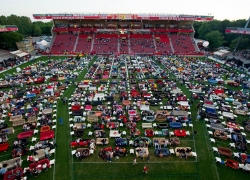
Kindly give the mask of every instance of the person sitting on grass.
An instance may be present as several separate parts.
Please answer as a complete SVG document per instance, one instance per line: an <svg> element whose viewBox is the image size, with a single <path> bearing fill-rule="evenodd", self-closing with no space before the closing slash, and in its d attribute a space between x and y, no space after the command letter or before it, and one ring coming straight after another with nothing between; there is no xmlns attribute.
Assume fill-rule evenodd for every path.
<svg viewBox="0 0 250 180"><path fill-rule="evenodd" d="M163 154L160 148L158 152L160 158L164 157L163 156Z"/></svg>
<svg viewBox="0 0 250 180"><path fill-rule="evenodd" d="M189 155L192 151L192 149L191 148L187 148L185 152L186 159L187 159Z"/></svg>
<svg viewBox="0 0 250 180"><path fill-rule="evenodd" d="M38 176L38 172L36 168L35 167L32 171L32 173L36 178Z"/></svg>
<svg viewBox="0 0 250 180"><path fill-rule="evenodd" d="M77 159L80 158L81 154L79 150L76 154L75 154Z"/></svg>

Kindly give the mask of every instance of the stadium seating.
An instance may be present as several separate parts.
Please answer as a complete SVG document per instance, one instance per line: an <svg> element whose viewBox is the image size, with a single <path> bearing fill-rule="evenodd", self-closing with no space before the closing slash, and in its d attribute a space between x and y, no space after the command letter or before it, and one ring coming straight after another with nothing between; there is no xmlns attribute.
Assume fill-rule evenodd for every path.
<svg viewBox="0 0 250 180"><path fill-rule="evenodd" d="M94 42L93 51L94 52L97 54L115 54L113 53L118 52L118 34L96 34Z"/></svg>
<svg viewBox="0 0 250 180"><path fill-rule="evenodd" d="M157 53L161 54L172 53L171 45L170 44L170 40L168 36L169 35L155 35L155 39L159 38L159 41L156 40L156 49Z"/></svg>
<svg viewBox="0 0 250 180"><path fill-rule="evenodd" d="M72 34L58 34L60 35L56 35L54 42L51 48L51 52L56 54L60 53L58 54L63 54L63 52L69 52L73 51L75 45L76 39L77 36Z"/></svg>
<svg viewBox="0 0 250 180"><path fill-rule="evenodd" d="M155 48L154 39L153 39L151 34L131 34L130 37L131 52L137 54L153 54L155 52Z"/></svg>
<svg viewBox="0 0 250 180"><path fill-rule="evenodd" d="M91 49L91 46L92 42L87 40L87 39L89 35L85 34L80 34L82 35L79 35L78 41L76 47L75 52L80 52L89 53Z"/></svg>
<svg viewBox="0 0 250 180"><path fill-rule="evenodd" d="M184 35L170 34L170 36L169 36L171 40L173 48L174 48L174 52L177 54L186 54L190 52L196 52L193 41L192 40L190 36L191 35Z"/></svg>
<svg viewBox="0 0 250 180"><path fill-rule="evenodd" d="M121 34L120 37L120 53L125 54L127 54L129 51L129 39L128 34Z"/></svg>
<svg viewBox="0 0 250 180"><path fill-rule="evenodd" d="M187 33L193 31L193 29L182 29L174 28L172 29L153 29L152 33L142 34L125 34L107 33L103 33L93 32L91 35L93 41L88 41L88 38L90 31L85 31L84 30L85 34L76 35L70 34L59 34L55 36L55 39L51 49L51 54L75 54L81 52L95 54L135 54L170 54L172 53L182 55L199 55L203 54L197 49L191 34L185 34ZM188 31L184 34L177 34L175 31L179 32ZM67 28L68 31L71 28Z"/></svg>

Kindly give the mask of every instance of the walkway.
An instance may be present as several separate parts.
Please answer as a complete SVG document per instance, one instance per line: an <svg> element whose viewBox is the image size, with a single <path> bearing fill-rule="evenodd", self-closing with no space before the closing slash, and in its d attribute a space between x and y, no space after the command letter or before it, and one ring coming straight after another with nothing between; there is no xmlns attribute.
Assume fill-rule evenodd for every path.
<svg viewBox="0 0 250 180"><path fill-rule="evenodd" d="M55 167L55 171L53 176L53 180L57 179L60 180L64 180L74 179L73 166L69 143L70 141L70 130L69 123L68 118L69 120L68 109L68 105L64 104L60 99L58 103L58 108L57 112L58 112L57 116L58 120L61 116L63 119L63 125L60 125L58 122L56 136L57 143L56 160ZM64 97L70 98L76 87L75 85L71 85L64 93ZM84 77L87 72L88 68L85 68L79 75L76 82L80 82ZM94 57L90 62L89 67L91 67L96 59L96 57Z"/></svg>

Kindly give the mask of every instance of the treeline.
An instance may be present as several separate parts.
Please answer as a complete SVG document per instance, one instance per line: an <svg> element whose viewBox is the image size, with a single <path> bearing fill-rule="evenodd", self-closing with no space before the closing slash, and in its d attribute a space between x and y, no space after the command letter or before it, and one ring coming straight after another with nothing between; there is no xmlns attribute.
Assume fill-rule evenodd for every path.
<svg viewBox="0 0 250 180"><path fill-rule="evenodd" d="M53 24L52 22L43 22L39 21L33 23L29 17L21 16L11 15L9 16L0 16L0 25L17 25L19 31L15 32L0 33L0 49L15 50L16 46L15 42L23 40L23 38L31 36L51 35L51 28ZM222 21L216 20L209 22L194 22L193 26L195 30L195 38L203 39L209 41L210 45L209 44L209 49L213 50L219 47L223 46L230 47L231 50L233 50L237 43L238 39L240 35L238 34L225 34L226 27L244 27L247 21L247 20L243 19L234 21L224 20ZM243 35L238 48L239 50L244 49L250 48L250 35ZM250 28L250 23L249 26Z"/></svg>
<svg viewBox="0 0 250 180"><path fill-rule="evenodd" d="M210 22L194 22L193 27L194 25L195 33L195 38L202 39L209 41L210 44L209 47L212 51L213 50L219 47L224 46L228 47L232 50L234 49L237 43L240 36L239 34L226 34L225 31L226 27L239 27L244 28L247 21L248 20L242 19L238 19L240 20L233 21L225 20L221 21L217 20L214 20ZM242 36L238 49L239 50L250 48L250 35L242 35ZM250 24L249 23L248 28L250 28Z"/></svg>
<svg viewBox="0 0 250 180"><path fill-rule="evenodd" d="M51 30L53 23L51 22L32 22L30 18L25 16L21 16L12 15L8 16L0 16L0 25L17 25L19 31L15 32L10 32L0 33L0 49L12 50L16 50L16 48L17 48L15 43L22 40L27 37L32 36L37 36L46 35L50 36L51 34Z"/></svg>

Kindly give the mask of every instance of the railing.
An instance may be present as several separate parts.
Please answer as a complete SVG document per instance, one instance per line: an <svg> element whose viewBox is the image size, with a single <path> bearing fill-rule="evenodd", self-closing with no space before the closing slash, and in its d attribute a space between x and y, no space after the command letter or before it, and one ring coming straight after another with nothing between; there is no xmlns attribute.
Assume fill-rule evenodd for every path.
<svg viewBox="0 0 250 180"><path fill-rule="evenodd" d="M110 29L106 29L88 28L53 28L53 31L56 32L66 32L73 31L90 32L117 32L121 30L117 28ZM161 29L162 28L158 29L125 29L129 32L131 30L131 31L142 32L153 32L158 33L156 32L163 33L171 33L169 32L176 33L174 32L179 33L177 32L184 33L190 33L194 32L194 29L180 29L176 28L166 29Z"/></svg>

